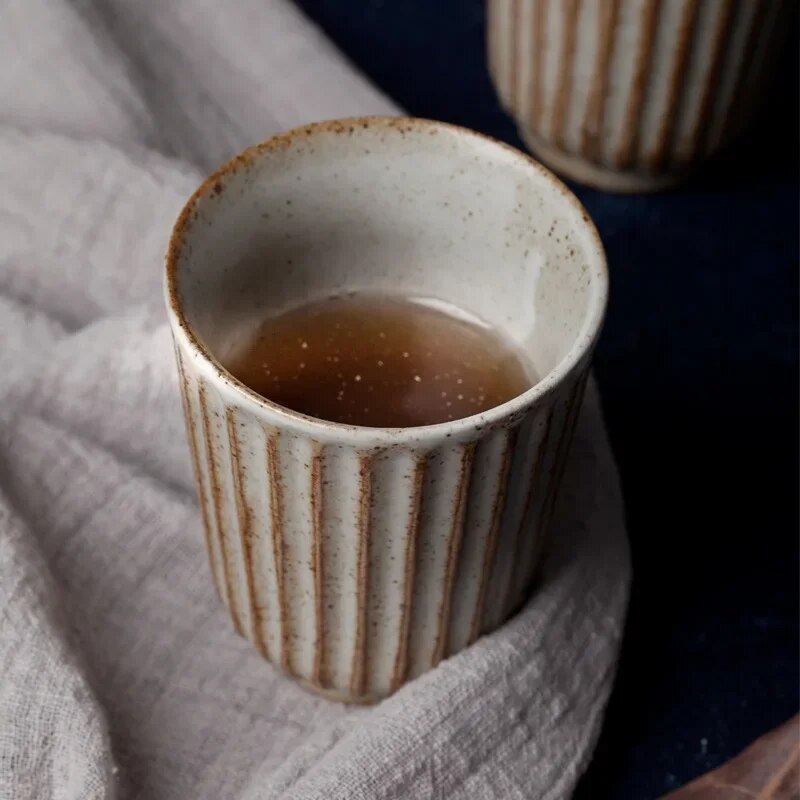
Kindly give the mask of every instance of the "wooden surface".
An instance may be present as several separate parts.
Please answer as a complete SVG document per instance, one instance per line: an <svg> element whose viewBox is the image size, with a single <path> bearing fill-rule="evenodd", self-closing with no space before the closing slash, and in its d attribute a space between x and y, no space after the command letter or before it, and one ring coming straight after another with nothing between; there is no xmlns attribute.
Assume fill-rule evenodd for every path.
<svg viewBox="0 0 800 800"><path fill-rule="evenodd" d="M717 769L702 776L676 791L664 796L662 800L743 800L750 798L757 800L798 800L800 796L800 716L796 716L783 725L758 739L740 754Z"/></svg>

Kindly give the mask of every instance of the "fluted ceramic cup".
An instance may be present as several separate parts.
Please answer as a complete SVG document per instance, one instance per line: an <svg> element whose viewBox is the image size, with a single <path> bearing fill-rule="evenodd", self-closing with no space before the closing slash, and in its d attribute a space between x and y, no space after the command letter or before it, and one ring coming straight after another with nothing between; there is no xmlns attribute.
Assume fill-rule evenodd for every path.
<svg viewBox="0 0 800 800"><path fill-rule="evenodd" d="M209 558L216 587L236 628L268 659L310 688L349 702L379 699L502 623L524 600L541 552L606 301L607 279L602 245L582 206L556 178L523 154L464 128L415 119L366 118L322 123L291 131L246 151L211 176L190 199L176 223L167 255L166 291ZM532 389L500 406L469 418L422 427L386 429L343 425L303 416L258 396L224 369L225 357L268 313L346 290L401 293L444 300L501 329L526 351L541 378Z"/></svg>
<svg viewBox="0 0 800 800"><path fill-rule="evenodd" d="M604 189L619 191L655 190L682 180L701 161L718 150L745 123L769 71L768 67L787 29L786 14L790 5L786 0L487 0L488 65L500 98L518 124L522 136L536 156L564 176Z"/></svg>

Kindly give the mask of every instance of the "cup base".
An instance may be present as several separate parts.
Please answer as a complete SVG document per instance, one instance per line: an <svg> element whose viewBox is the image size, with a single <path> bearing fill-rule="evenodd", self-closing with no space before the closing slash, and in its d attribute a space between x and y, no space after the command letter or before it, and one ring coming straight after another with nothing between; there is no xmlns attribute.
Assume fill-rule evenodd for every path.
<svg viewBox="0 0 800 800"><path fill-rule="evenodd" d="M341 703L353 705L373 705L385 698L374 695L366 695L354 696L347 692L335 689L322 687L306 679L295 676L291 676L293 681L302 688L325 699Z"/></svg>
<svg viewBox="0 0 800 800"><path fill-rule="evenodd" d="M565 153L524 130L520 129L520 135L534 156L550 169L562 177L599 190L618 193L650 193L672 187L685 181L688 176L688 172L680 172L650 175L631 171L619 171L590 163L580 157Z"/></svg>

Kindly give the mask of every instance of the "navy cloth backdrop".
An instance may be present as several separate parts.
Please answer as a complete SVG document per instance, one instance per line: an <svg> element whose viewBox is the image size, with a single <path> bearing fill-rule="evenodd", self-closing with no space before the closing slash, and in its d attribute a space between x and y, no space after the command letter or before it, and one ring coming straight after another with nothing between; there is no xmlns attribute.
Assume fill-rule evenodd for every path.
<svg viewBox="0 0 800 800"><path fill-rule="evenodd" d="M607 250L611 274L611 304L595 362L612 444L621 470L634 563L634 583L620 669L598 750L577 794L581 798L652 799L730 758L757 736L784 721L798 710L798 543L797 539L798 273L797 53L790 45L779 77L750 132L684 188L657 195L612 195L572 185L597 224ZM485 66L483 0L300 0L299 5L379 87L412 114L463 124L521 146L513 125L498 106Z"/></svg>

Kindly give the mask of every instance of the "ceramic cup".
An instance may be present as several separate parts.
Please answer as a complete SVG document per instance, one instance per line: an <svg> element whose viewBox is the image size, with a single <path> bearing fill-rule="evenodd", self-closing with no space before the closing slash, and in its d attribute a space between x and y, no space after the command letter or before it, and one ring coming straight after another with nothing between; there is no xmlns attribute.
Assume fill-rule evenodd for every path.
<svg viewBox="0 0 800 800"><path fill-rule="evenodd" d="M794 26L784 20L791 4L783 0L487 0L488 65L500 98L518 124L522 136L536 156L564 176L603 189L618 191L643 191L660 189L684 179L700 161L720 149L745 123L769 73L768 67L786 31Z"/></svg>
<svg viewBox="0 0 800 800"><path fill-rule="evenodd" d="M315 124L283 134L244 152L207 179L186 205L175 226L167 254L166 293L210 564L216 586L236 628L268 659L310 688L348 702L380 699L501 624L524 600L542 550L607 295L606 264L597 232L577 200L549 172L520 152L465 129L417 119L365 118ZM477 416L423 427L380 429L331 423L290 411L255 394L222 367L226 356L268 313L345 290L389 291L445 300L500 328L525 350L542 379L523 395Z"/></svg>

